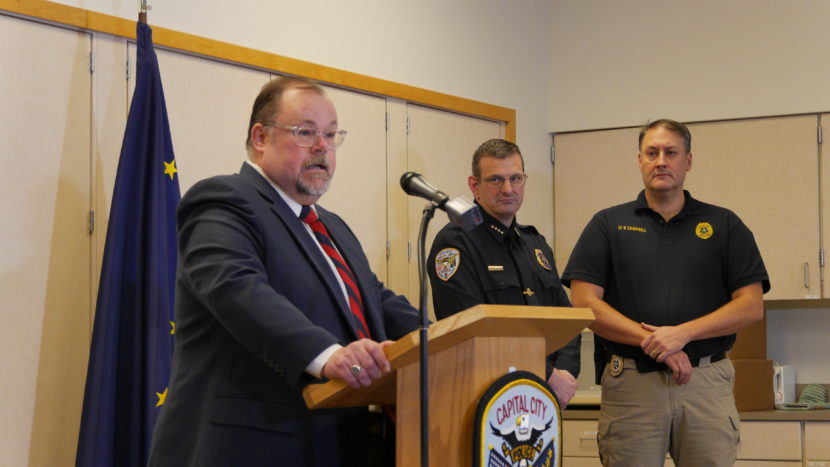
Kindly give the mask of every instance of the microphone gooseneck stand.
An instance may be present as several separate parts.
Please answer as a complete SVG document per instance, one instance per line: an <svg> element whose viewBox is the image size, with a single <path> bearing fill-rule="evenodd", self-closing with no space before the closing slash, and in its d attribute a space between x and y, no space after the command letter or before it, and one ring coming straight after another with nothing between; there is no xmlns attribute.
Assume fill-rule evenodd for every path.
<svg viewBox="0 0 830 467"><path fill-rule="evenodd" d="M428 416L428 333L429 323L428 316L426 270L425 239L428 225L438 205L430 201L424 208L419 230L417 255L420 291L419 292L419 310L421 323L419 333L420 359L420 433L421 467L428 467L429 462L428 455L428 433L429 429Z"/></svg>

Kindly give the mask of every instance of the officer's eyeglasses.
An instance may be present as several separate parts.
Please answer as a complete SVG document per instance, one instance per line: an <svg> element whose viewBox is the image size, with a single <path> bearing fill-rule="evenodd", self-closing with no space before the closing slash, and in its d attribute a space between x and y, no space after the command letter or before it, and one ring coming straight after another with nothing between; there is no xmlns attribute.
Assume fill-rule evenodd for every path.
<svg viewBox="0 0 830 467"><path fill-rule="evenodd" d="M322 138L327 147L334 148L339 147L344 141L347 134L347 130L330 130L320 131L316 129L298 126L292 126L273 123L263 123L263 126L290 130L293 138L293 142L298 146L306 148L315 145L320 137Z"/></svg>
<svg viewBox="0 0 830 467"><path fill-rule="evenodd" d="M502 187L505 181L509 181L512 187L519 187L524 185L528 176L525 174L515 174L507 178L500 176L494 176L488 177L484 179L479 180L483 182L492 187Z"/></svg>

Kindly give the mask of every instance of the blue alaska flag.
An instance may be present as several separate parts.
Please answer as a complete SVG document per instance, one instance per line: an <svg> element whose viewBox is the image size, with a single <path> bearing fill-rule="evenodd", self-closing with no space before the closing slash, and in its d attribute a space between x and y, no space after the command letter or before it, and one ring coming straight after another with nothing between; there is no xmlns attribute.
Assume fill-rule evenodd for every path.
<svg viewBox="0 0 830 467"><path fill-rule="evenodd" d="M177 255L176 248L175 212L180 196L178 179L161 80L150 27L138 22L136 85L130 108L115 182L99 286L76 460L76 466L146 466L154 423L166 396L172 358L174 325L173 310Z"/></svg>

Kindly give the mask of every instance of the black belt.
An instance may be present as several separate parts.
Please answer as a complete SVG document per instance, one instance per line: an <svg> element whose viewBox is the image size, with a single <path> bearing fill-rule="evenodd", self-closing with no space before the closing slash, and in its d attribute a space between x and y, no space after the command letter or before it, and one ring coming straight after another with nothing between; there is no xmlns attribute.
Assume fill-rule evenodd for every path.
<svg viewBox="0 0 830 467"><path fill-rule="evenodd" d="M655 371L668 371L669 367L664 363L660 363L651 359L635 359L625 358L625 360L633 360L639 373L643 373ZM708 358L708 364L714 363L723 360L726 356L726 352L720 352L709 356L690 358L691 367L698 367L702 362L705 366Z"/></svg>

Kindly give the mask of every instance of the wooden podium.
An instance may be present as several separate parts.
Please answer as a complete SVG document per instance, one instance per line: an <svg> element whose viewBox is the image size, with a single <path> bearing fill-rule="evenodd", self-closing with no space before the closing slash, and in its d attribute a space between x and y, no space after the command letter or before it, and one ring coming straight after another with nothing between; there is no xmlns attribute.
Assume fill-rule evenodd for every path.
<svg viewBox="0 0 830 467"><path fill-rule="evenodd" d="M540 307L498 305L479 305L432 324L428 331L429 371L429 465L434 466L469 466L472 462L472 432L477 402L488 387L512 368L529 371L545 379L545 357L562 347L594 320L592 311L586 308ZM374 405L375 404L396 404L396 466L401 467L420 466L419 334L416 330L387 347L385 351L393 370L369 387L356 389L338 381L308 386L304 391L304 397L309 409Z"/></svg>

